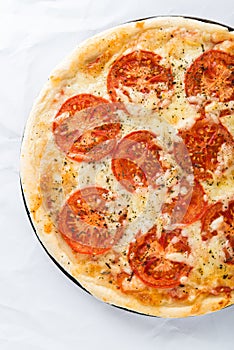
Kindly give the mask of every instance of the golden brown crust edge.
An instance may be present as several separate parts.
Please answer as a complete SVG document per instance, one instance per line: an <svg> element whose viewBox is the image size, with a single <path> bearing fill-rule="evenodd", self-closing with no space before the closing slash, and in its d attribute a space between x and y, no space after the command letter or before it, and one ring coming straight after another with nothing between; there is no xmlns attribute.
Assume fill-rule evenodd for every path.
<svg viewBox="0 0 234 350"><path fill-rule="evenodd" d="M143 314L165 318L181 318L185 317L202 315L220 310L225 307L232 305L234 301L234 295L232 295L232 299L227 300L225 297L217 296L213 296L205 299L188 306L179 306L175 303L170 306L148 306L143 304L127 295L123 296L120 292L111 290L107 288L102 286L98 286L90 279L85 276L84 278L78 279L84 287L86 289L97 298L105 302Z"/></svg>

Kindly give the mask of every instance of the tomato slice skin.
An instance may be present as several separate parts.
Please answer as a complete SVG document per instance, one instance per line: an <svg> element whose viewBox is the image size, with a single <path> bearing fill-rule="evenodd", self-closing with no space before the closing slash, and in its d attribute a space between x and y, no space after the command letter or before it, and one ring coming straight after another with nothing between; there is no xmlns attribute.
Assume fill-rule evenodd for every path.
<svg viewBox="0 0 234 350"><path fill-rule="evenodd" d="M87 94L82 94L76 95L66 100L60 108L55 117L55 119L52 128L54 132L59 123L58 117L62 115L63 113L68 112L69 116L73 116L76 112L87 108L96 106L101 105L107 103L109 103L109 101L101 97L92 95L93 94Z"/></svg>
<svg viewBox="0 0 234 350"><path fill-rule="evenodd" d="M161 172L161 165L159 161L159 150L161 149L156 143L156 135L153 133L146 130L141 130L139 131L135 131L125 136L119 143L116 148L112 158L112 170L115 177L129 192L134 192L137 188L146 187L150 184L153 184L156 176Z"/></svg>
<svg viewBox="0 0 234 350"><path fill-rule="evenodd" d="M65 235L62 234L63 239L64 239L69 246L76 252L81 254L92 255L100 255L105 253L109 251L111 249L109 248L101 248L93 247L86 245L80 243L69 238Z"/></svg>
<svg viewBox="0 0 234 350"><path fill-rule="evenodd" d="M113 150L116 144L117 139L120 132L121 125L118 118L118 109L125 109L123 105L119 103L113 104L99 97L87 94L80 94L66 101L59 111L54 122L53 129L56 145L71 159L78 162L84 161L86 162L99 160L110 154ZM69 112L68 116L63 117L63 112Z"/></svg>
<svg viewBox="0 0 234 350"><path fill-rule="evenodd" d="M181 235L181 229L177 228L177 229L170 231L163 231L161 236L159 240L158 240L160 244L163 248L164 250L168 248L168 246L172 244L173 251L175 251L181 253L186 253L186 251L189 255L191 253L191 249L189 245L188 246L188 241L187 237ZM175 243L171 243L173 239L173 238L177 237L178 239Z"/></svg>
<svg viewBox="0 0 234 350"><path fill-rule="evenodd" d="M217 295L219 295L223 293L227 295L227 297L231 298L231 293L233 289L227 286L219 286L217 287L212 290L212 294Z"/></svg>
<svg viewBox="0 0 234 350"><path fill-rule="evenodd" d="M220 201L214 204L209 207L202 218L202 239L206 241L217 235L218 231L215 229L211 231L211 223L215 220L222 216L223 220L220 227L224 234L229 244L229 248L224 247L224 251L226 258L225 263L232 265L234 264L234 201L230 201L226 209L223 208L223 205Z"/></svg>
<svg viewBox="0 0 234 350"><path fill-rule="evenodd" d="M116 244L123 234L123 222L126 216L125 212L119 216L115 231L111 232L108 227L105 217L109 214L106 208L106 203L111 200L106 197L110 194L106 189L98 187L87 187L73 193L68 199L59 214L58 219L58 229L64 239L73 250L79 253L97 255L102 254L110 250L113 245Z"/></svg>
<svg viewBox="0 0 234 350"><path fill-rule="evenodd" d="M128 254L128 260L131 267L136 276L149 287L166 289L164 288L173 288L181 284L180 280L182 276L188 276L191 269L191 267L185 263L172 261L166 258L165 254L170 251L183 253L184 252L190 253L190 248L187 243L185 237L180 236L180 230L177 230L168 232L164 232L160 239L158 240L155 227L152 227L145 235L141 236L134 242L130 243ZM178 237L177 244L172 244L172 238L176 236Z"/></svg>
<svg viewBox="0 0 234 350"><path fill-rule="evenodd" d="M116 144L116 138L120 131L120 123L108 123L101 126L85 132L79 137L74 142L69 151L68 157L74 160L79 162L84 161L97 161L103 158L112 152Z"/></svg>
<svg viewBox="0 0 234 350"><path fill-rule="evenodd" d="M188 181L182 181L181 186L187 188L187 193L184 195L181 194L169 204L165 204L162 209L163 213L168 213L171 218L171 225L175 224L184 226L189 225L198 220L202 217L207 208L207 203L204 199L204 192L203 188L199 182L195 180L193 187L186 182Z"/></svg>
<svg viewBox="0 0 234 350"><path fill-rule="evenodd" d="M225 52L218 50L210 50L205 52L194 61L187 71L185 77L185 90L187 96L195 96L199 94L205 95L206 99L215 98L222 102L226 102L234 100L234 91L233 87L234 71L234 56Z"/></svg>
<svg viewBox="0 0 234 350"><path fill-rule="evenodd" d="M208 209L205 213L203 218L202 219L202 236L203 240L207 240L211 238L216 235L217 235L217 230L211 231L210 229L210 225L212 222L213 221L222 215L223 215L223 206L221 202L218 202L208 208Z"/></svg>
<svg viewBox="0 0 234 350"><path fill-rule="evenodd" d="M226 259L227 264L234 265L234 201L231 201L229 204L228 209L225 211L224 215L225 219L224 220L229 226L229 227L226 233L226 236L230 246L230 248L232 251L226 249L225 251Z"/></svg>
<svg viewBox="0 0 234 350"><path fill-rule="evenodd" d="M204 180L212 178L212 173L216 170L218 163L218 154L221 148L224 143L228 144L234 147L233 139L231 135L223 125L219 123L217 124L212 122L205 119L198 119L190 130L186 131L181 131L180 135L184 141L186 147L193 167L194 176L199 180ZM180 151L177 144L175 144L175 157L179 165L183 167L184 161L184 153Z"/></svg>
<svg viewBox="0 0 234 350"><path fill-rule="evenodd" d="M121 98L117 90L121 90L124 95L128 98L129 102L134 102L134 98L130 96L128 89L135 89L144 94L152 92L159 98L162 98L162 92L173 89L173 76L170 68L163 67L160 63L162 57L152 52L143 50L136 50L117 59L113 64L109 72L107 79L107 87L110 97L113 102L121 101Z"/></svg>

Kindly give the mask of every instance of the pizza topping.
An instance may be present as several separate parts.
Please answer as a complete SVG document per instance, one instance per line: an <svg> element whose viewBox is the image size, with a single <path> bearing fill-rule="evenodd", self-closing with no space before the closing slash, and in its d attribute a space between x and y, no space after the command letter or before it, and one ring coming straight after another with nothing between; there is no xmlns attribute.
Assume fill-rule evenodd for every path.
<svg viewBox="0 0 234 350"><path fill-rule="evenodd" d="M223 144L220 148L217 158L218 162L218 165L216 169L215 174L219 176L222 175L223 172L231 168L231 167L234 163L234 148L232 144L223 143Z"/></svg>
<svg viewBox="0 0 234 350"><path fill-rule="evenodd" d="M231 116L233 115L234 107L234 101L225 102L213 101L209 103L208 103L204 106L204 110L202 111L202 115L209 120L213 121L214 122L219 123L219 122L223 123L223 117L228 116L232 117Z"/></svg>
<svg viewBox="0 0 234 350"><path fill-rule="evenodd" d="M169 214L170 218L170 225L190 225L201 217L206 209L207 203L204 198L204 191L201 185L196 181L193 187L186 181L182 181L181 186L182 190L177 198L174 198L172 202L168 204L164 204L162 211L164 213Z"/></svg>
<svg viewBox="0 0 234 350"><path fill-rule="evenodd" d="M116 179L130 192L134 192L137 188L146 187L150 184L155 184L155 181L162 171L159 159L159 150L161 149L157 144L156 139L156 135L151 132L144 130L133 132L125 136L118 144L113 156L112 163L112 169Z"/></svg>
<svg viewBox="0 0 234 350"><path fill-rule="evenodd" d="M108 212L107 205L108 201L113 201L113 198L110 193L105 189L97 187L87 187L73 193L66 202L59 215L58 222L59 231L72 249L81 254L91 254L95 255L104 253L119 241L123 233L124 220L126 217L126 213L122 212L118 215Z"/></svg>
<svg viewBox="0 0 234 350"><path fill-rule="evenodd" d="M152 227L146 235L141 236L134 242L130 243L128 255L129 263L134 273L148 286L156 288L172 288L180 285L180 278L188 275L191 269L189 265L183 262L174 261L167 258L166 255L170 253L178 253L188 255L190 252L190 247L188 246L186 237L182 237L179 230L164 232L159 240L158 240L155 227ZM174 237L178 238L173 241Z"/></svg>
<svg viewBox="0 0 234 350"><path fill-rule="evenodd" d="M76 112L87 108L96 106L101 105L105 103L109 103L110 102L101 97L98 97L91 94L80 94L72 97L65 101L57 113L53 124L53 132L65 117L66 118L69 116L73 116ZM64 116L64 113L66 113L66 116Z"/></svg>
<svg viewBox="0 0 234 350"><path fill-rule="evenodd" d="M58 124L54 132L55 140L59 148L71 159L79 162L83 161L87 162L101 159L110 154L115 146L117 137L120 132L119 114L121 109L122 113L124 108L122 104L115 104L105 103L100 105L100 104L94 107L90 107L75 113Z"/></svg>
<svg viewBox="0 0 234 350"><path fill-rule="evenodd" d="M172 289L169 292L168 290L168 295L170 295L172 299L177 300L183 301L184 300L188 300L189 295L188 290L187 292L183 285L182 284L182 287L176 287Z"/></svg>
<svg viewBox="0 0 234 350"><path fill-rule="evenodd" d="M219 227L223 224L223 217L222 215L223 211L223 207L222 203L219 202L215 204L209 207L209 208L205 213L202 222L203 222L202 227L202 234L203 240L206 240L211 238L215 235L217 235L217 231Z"/></svg>
<svg viewBox="0 0 234 350"><path fill-rule="evenodd" d="M104 157L111 152L114 147L115 143L115 138L118 134L120 130L120 123L107 123L109 124L104 124L100 127L96 127L92 130L85 131L79 138L75 140L72 146L69 151L69 157L77 161L82 161L87 160L85 161L98 160Z"/></svg>
<svg viewBox="0 0 234 350"><path fill-rule="evenodd" d="M159 240L160 245L166 250L167 249L166 253L167 257L169 254L178 253L186 253L185 256L189 256L187 255L190 254L191 250L190 246L188 244L188 240L186 236L182 236L181 234L181 230L180 229L176 229L172 231L163 231Z"/></svg>
<svg viewBox="0 0 234 350"><path fill-rule="evenodd" d="M225 293L223 294L227 294L228 297L232 297L231 296L232 289L230 287L226 286L219 286L215 288L210 292L214 295L216 295L216 296Z"/></svg>
<svg viewBox="0 0 234 350"><path fill-rule="evenodd" d="M224 147L230 147L233 149L234 145L232 137L225 127L220 124L214 123L204 119L199 119L189 131L182 131L180 135L183 139L192 163L193 168L195 177L202 180L212 178L212 173L214 173L218 166L218 161L219 153L223 146L223 143L227 145ZM183 150L183 148L181 152L181 144L175 144L175 156L178 163L182 168L186 166L183 165L186 164Z"/></svg>
<svg viewBox="0 0 234 350"><path fill-rule="evenodd" d="M207 240L215 236L220 232L223 234L226 240L223 248L225 255L227 264L234 264L234 201L231 201L226 209L224 209L222 203L218 202L211 206L209 208L205 213L202 219L202 236L203 240Z"/></svg>
<svg viewBox="0 0 234 350"><path fill-rule="evenodd" d="M170 102L173 86L173 76L170 68L166 68L160 64L162 57L150 51L138 50L121 57L114 62L107 77L107 86L110 97L113 102L120 101L127 103L130 102L143 104L147 107L154 108L167 106Z"/></svg>
<svg viewBox="0 0 234 350"><path fill-rule="evenodd" d="M188 97L192 96L196 96L200 94L205 96L206 100L211 100L217 99L222 102L226 102L234 99L233 78L234 80L234 56L224 52L216 50L209 50L197 58L192 64L187 71L185 77L185 90Z"/></svg>
<svg viewBox="0 0 234 350"><path fill-rule="evenodd" d="M132 274L128 274L124 272L122 272L117 275L117 281L116 281L118 286L121 290L122 292L127 293L143 291L146 287L144 283L133 273Z"/></svg>
<svg viewBox="0 0 234 350"><path fill-rule="evenodd" d="M189 147L185 144L186 140L185 141L186 137L190 132L183 131L179 134L182 138L183 142L177 142L179 141L174 142L174 147L173 151L175 159L178 165L181 167L184 172L189 174L193 174L193 170L191 158L191 152L189 152Z"/></svg>

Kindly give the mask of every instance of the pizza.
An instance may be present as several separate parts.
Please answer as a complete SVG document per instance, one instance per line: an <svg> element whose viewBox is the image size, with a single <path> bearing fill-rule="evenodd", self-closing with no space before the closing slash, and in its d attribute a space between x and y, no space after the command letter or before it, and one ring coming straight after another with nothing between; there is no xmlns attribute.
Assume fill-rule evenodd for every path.
<svg viewBox="0 0 234 350"><path fill-rule="evenodd" d="M85 41L52 72L34 105L27 123L22 143L21 158L21 178L23 195L38 237L48 252L64 271L94 296L108 303L143 314L164 317L184 317L212 312L233 304L234 298L234 131L234 35L226 27L188 18L172 17L159 17L124 24L97 35Z"/></svg>

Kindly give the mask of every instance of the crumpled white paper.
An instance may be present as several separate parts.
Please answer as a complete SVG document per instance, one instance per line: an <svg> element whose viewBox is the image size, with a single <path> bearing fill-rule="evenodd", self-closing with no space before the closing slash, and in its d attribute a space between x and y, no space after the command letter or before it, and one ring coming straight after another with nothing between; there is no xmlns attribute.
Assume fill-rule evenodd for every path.
<svg viewBox="0 0 234 350"><path fill-rule="evenodd" d="M19 180L19 159L21 140L25 123L35 98L47 79L51 70L82 40L110 27L133 19L162 14L184 14L212 19L234 27L234 11L232 1L224 0L215 3L211 0L199 0L192 2L180 0L166 0L158 2L153 0L138 1L134 0L47 0L1 0L0 5L0 124L0 181L1 185L0 198L1 239L0 252L0 349L5 350L92 349L167 349L210 349L233 348L234 307L231 307L209 315L184 319L160 319L138 315L115 308L98 301L79 288L60 272L43 250L34 234L27 217L21 196Z"/></svg>

